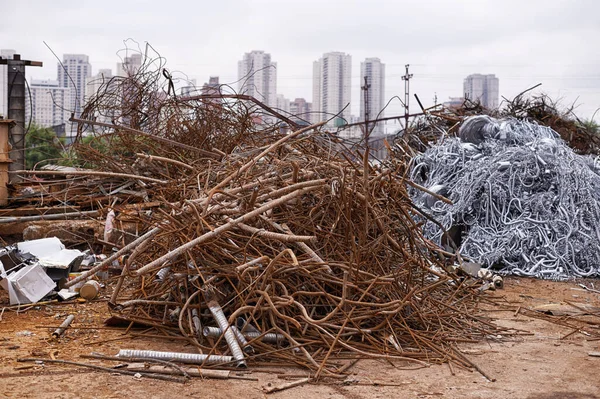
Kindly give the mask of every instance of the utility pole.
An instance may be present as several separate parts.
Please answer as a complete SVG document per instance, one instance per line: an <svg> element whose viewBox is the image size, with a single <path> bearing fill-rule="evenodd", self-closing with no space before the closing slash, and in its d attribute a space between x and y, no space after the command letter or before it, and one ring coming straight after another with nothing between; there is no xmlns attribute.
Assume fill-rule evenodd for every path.
<svg viewBox="0 0 600 399"><path fill-rule="evenodd" d="M369 126L368 126L370 114L369 105L369 89L371 86L369 82L368 84L368 77L364 75L364 85L360 87L364 92L364 102L365 116L364 114L365 122L365 137L367 146L368 146L369 132Z"/></svg>
<svg viewBox="0 0 600 399"><path fill-rule="evenodd" d="M406 132L408 128L409 108L409 81L413 76L413 74L409 74L409 64L405 65L406 70L405 75L401 77L403 78L401 79L405 81L405 99L404 103L405 107L405 130Z"/></svg>
<svg viewBox="0 0 600 399"><path fill-rule="evenodd" d="M14 54L12 59L5 59L0 56L0 65L8 65L8 70L7 77L8 85L7 89L8 95L8 119L16 122L12 126L9 133L9 140L12 147L10 151L10 158L12 162L10 165L10 171L25 169L25 100L26 96L25 77L25 66L43 66L42 62L37 61L21 60L20 54Z"/></svg>
<svg viewBox="0 0 600 399"><path fill-rule="evenodd" d="M360 87L364 91L365 121L365 133L364 137L365 141L365 149L363 155L363 193L365 197L365 205L364 224L365 228L364 235L359 237L359 242L362 248L365 244L369 230L369 211L368 207L369 201L369 160L370 156L369 139L370 134L369 129L369 108L368 93L370 86L367 75L364 78L364 85Z"/></svg>

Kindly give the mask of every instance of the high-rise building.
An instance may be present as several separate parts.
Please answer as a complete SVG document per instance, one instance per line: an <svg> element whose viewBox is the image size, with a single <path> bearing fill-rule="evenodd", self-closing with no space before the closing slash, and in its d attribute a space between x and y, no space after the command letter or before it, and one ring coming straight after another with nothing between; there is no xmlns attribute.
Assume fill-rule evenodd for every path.
<svg viewBox="0 0 600 399"><path fill-rule="evenodd" d="M199 94L199 90L197 87L197 83L196 79L192 79L188 81L186 85L180 88L180 95L185 97L190 96L194 96Z"/></svg>
<svg viewBox="0 0 600 399"><path fill-rule="evenodd" d="M245 53L242 60L238 61L238 88L239 94L243 94L251 96L271 107L277 107L277 78L276 63L271 61L271 55L262 51L255 51L249 53Z"/></svg>
<svg viewBox="0 0 600 399"><path fill-rule="evenodd" d="M204 83L200 90L200 94L204 96L210 96L214 95L218 96L222 95L222 88L219 82L219 76L210 76L208 82ZM219 107L223 104L223 100L220 96L216 98L204 99L202 103L206 104Z"/></svg>
<svg viewBox="0 0 600 399"><path fill-rule="evenodd" d="M331 52L323 55L323 57L313 63L313 121L317 122L330 119L335 115L341 113L332 122L332 126L340 126L349 119L351 110L349 105L351 100L351 56L342 52Z"/></svg>
<svg viewBox="0 0 600 399"><path fill-rule="evenodd" d="M491 109L497 108L499 104L499 79L493 74L488 75L476 74L468 75L464 82L464 94L466 99L480 102L485 107Z"/></svg>
<svg viewBox="0 0 600 399"><path fill-rule="evenodd" d="M290 112L290 101L282 94L278 94L277 97L277 103L275 108L283 115L285 116L289 116Z"/></svg>
<svg viewBox="0 0 600 399"><path fill-rule="evenodd" d="M7 65L0 65L0 116L7 118L8 112L8 90L8 72ZM12 59L16 51L14 50L10 50L2 49L0 52L0 57L6 59Z"/></svg>
<svg viewBox="0 0 600 399"><path fill-rule="evenodd" d="M383 108L385 105L385 64L382 63L379 58L368 58L361 62L361 68L360 81L361 87L365 85L365 78L368 86L368 90L361 90L360 109L360 121L366 121L365 117L368 112L368 120L373 120L384 116ZM369 126L372 135L384 135L384 124L380 122L374 125Z"/></svg>
<svg viewBox="0 0 600 399"><path fill-rule="evenodd" d="M30 119L38 125L44 127L50 127L62 125L68 120L70 112L65 106L65 102L70 100L70 88L59 87L59 82L55 80L32 80L29 86L31 94L31 104L26 100L26 120Z"/></svg>
<svg viewBox="0 0 600 399"><path fill-rule="evenodd" d="M448 101L444 102L443 105L446 108L456 109L461 108L465 101L465 97L449 97Z"/></svg>
<svg viewBox="0 0 600 399"><path fill-rule="evenodd" d="M293 116L292 119L296 121L312 121L311 109L312 111L312 104L308 102L303 98L297 98L290 102L290 112Z"/></svg>
<svg viewBox="0 0 600 399"><path fill-rule="evenodd" d="M210 76L209 81L202 86L201 90L201 94L204 95L220 95L221 93L221 86L219 82L219 77L217 76ZM219 103L221 102L219 99Z"/></svg>
<svg viewBox="0 0 600 399"><path fill-rule="evenodd" d="M117 63L117 67L116 76L125 77L131 76L136 74L139 70L142 64L143 60L143 55L140 53L134 53L134 54L124 57L123 62Z"/></svg>
<svg viewBox="0 0 600 399"><path fill-rule="evenodd" d="M99 69L96 75L94 75L87 79L85 91L85 101L87 102L91 98L97 94L101 87L108 85L113 77L111 69Z"/></svg>
<svg viewBox="0 0 600 399"><path fill-rule="evenodd" d="M59 87L69 88L68 98L65 102L65 108L74 113L77 118L80 114L85 104L85 96L86 84L91 76L91 66L88 55L79 54L64 54L62 64L58 62L58 79Z"/></svg>

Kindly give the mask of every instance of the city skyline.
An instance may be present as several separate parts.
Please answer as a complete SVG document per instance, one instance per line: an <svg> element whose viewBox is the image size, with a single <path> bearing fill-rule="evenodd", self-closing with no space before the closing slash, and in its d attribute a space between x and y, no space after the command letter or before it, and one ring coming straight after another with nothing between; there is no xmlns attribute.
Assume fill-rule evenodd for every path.
<svg viewBox="0 0 600 399"><path fill-rule="evenodd" d="M237 86L237 64L242 54L256 48L267 50L278 63L278 92L288 98L311 98L312 62L325 52L342 51L353 56L353 81L359 80L360 62L369 56L385 60L387 77L385 98L403 94L403 82L397 79L404 74L404 64L411 64L411 92L418 94L424 106L433 105L436 95L439 103L462 94L463 79L472 73L494 74L501 80L500 97L510 98L539 83L543 84L530 94L545 92L568 108L575 101L579 106L576 111L581 118L589 118L600 105L600 55L594 40L580 40L600 36L600 26L596 21L600 3L584 0L569 3L553 1L551 6L540 0L527 2L482 0L461 2L460 6L450 2L432 0L426 2L372 1L367 8L358 3L333 0L325 2L308 0L299 8L278 7L276 2L261 0L255 5L235 0L204 4L191 2L156 13L149 11L156 3L149 1L141 19L139 5L111 1L86 4L85 8L71 7L60 24L49 18L58 5L53 2L32 1L8 3L4 10L10 17L0 27L0 48L15 48L26 59L43 61L47 67L28 69L28 79L55 79L49 67L57 62L45 43L56 53L86 53L96 69L114 68L125 38L135 38L126 42L129 47L144 52L146 41L166 59L167 66L175 77L203 82L210 76L219 76L222 83ZM197 24L181 23L181 6L187 15L201 15L202 35L192 41L185 39L197 37ZM37 29L22 36L12 34L21 20L32 22ZM353 84L351 114L359 115L360 85ZM402 114L402 105L394 99L385 115ZM310 20L310 28L297 27L300 20ZM117 16L112 10L116 7L120 10ZM106 21L110 21L111 29L106 29Z"/></svg>
<svg viewBox="0 0 600 399"><path fill-rule="evenodd" d="M365 121L364 77L367 77L369 89L368 100L369 120L385 117L385 65L378 57L369 57L360 63L360 79L354 83L352 76L352 55L341 52L327 52L318 60L313 62L312 97L310 102L303 98L289 99L283 94L277 92L277 63L271 61L271 55L263 50L254 50L244 54L243 59L238 62L238 90L240 94L252 95L269 106L279 110L284 115L294 115L298 111L307 116L296 120L317 122L328 119L334 114L341 112L338 119L330 122L330 127L336 127L348 122ZM92 76L93 66L86 54L63 54L63 64L58 64L57 80L32 80L32 90L34 121L45 127L56 125L61 113L67 121L70 113L66 110L69 106L74 109L74 101L82 98L86 101L96 94L102 83L114 76L126 77L136 73L144 62L144 54L134 53L116 64L117 75L113 75L111 68L100 69ZM463 80L463 93L465 97L479 101L486 107L493 108L498 107L498 79L493 75L471 74ZM198 87L196 79L185 80L177 89L181 95L206 94L209 86L213 87L211 94L220 86L218 76L209 76L209 83L205 83L203 87ZM356 83L361 87L360 112L358 116L343 107L351 103L351 89ZM384 123L379 123L371 128L373 135L390 134L384 127ZM73 82L79 82L83 79L84 83L83 88L72 89ZM488 94L488 87L486 81L488 77L494 84L492 92ZM13 50L0 49L3 54L12 55ZM482 80L474 91L472 82ZM74 73L75 78L67 76L65 69L70 73Z"/></svg>

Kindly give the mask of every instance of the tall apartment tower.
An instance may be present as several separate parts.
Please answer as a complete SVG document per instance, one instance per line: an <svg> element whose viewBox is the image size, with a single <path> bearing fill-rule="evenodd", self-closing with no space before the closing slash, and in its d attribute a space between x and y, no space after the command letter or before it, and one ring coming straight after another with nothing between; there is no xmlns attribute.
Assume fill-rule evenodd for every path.
<svg viewBox="0 0 600 399"><path fill-rule="evenodd" d="M64 54L62 66L59 62L57 67L58 73L58 79L59 87L68 88L69 90L68 98L65 104L65 108L71 112L74 112L76 117L80 115L82 110L85 105L85 94L86 84L91 76L91 66L88 56L83 54Z"/></svg>
<svg viewBox="0 0 600 399"><path fill-rule="evenodd" d="M0 65L0 116L7 118L8 112L8 69L8 65ZM0 58L11 59L16 52L15 50L10 50L2 49L0 52Z"/></svg>
<svg viewBox="0 0 600 399"><path fill-rule="evenodd" d="M122 77L126 77L131 76L136 74L141 67L143 61L143 57L141 53L135 53L131 55L124 57L123 62L117 63L117 71L116 76Z"/></svg>
<svg viewBox="0 0 600 399"><path fill-rule="evenodd" d="M351 112L350 107L343 108L350 104L351 98L351 68L352 62L351 55L340 52L331 52L323 54L323 57L313 63L313 122L317 122L330 119L336 114L342 111L338 117L333 120L330 127L344 125L344 120L349 121Z"/></svg>
<svg viewBox="0 0 600 399"><path fill-rule="evenodd" d="M238 61L238 88L239 94L249 95L271 107L277 107L277 78L276 63L271 61L271 55L262 51L254 51L249 53L245 53L242 60Z"/></svg>
<svg viewBox="0 0 600 399"><path fill-rule="evenodd" d="M96 95L102 86L109 84L113 76L111 69L99 69L96 75L92 76L86 80L85 97L86 103L91 98Z"/></svg>
<svg viewBox="0 0 600 399"><path fill-rule="evenodd" d="M485 107L491 109L497 108L499 104L499 79L493 74L487 75L477 74L473 74L466 77L463 84L464 90L465 98L474 101L478 101Z"/></svg>
<svg viewBox="0 0 600 399"><path fill-rule="evenodd" d="M385 64L382 63L379 58L367 58L361 65L360 83L361 87L365 85L365 78L368 85L368 90L361 90L360 109L360 120L364 122L367 111L369 120L373 120L384 116L383 108L385 105ZM368 125L372 135L384 135L384 124L381 122L374 125ZM365 99L365 93L367 98Z"/></svg>
<svg viewBox="0 0 600 399"><path fill-rule="evenodd" d="M65 106L65 102L70 100L70 89L59 86L59 82L55 80L32 80L30 85L31 99L31 104L26 100L26 119L31 118L33 122L42 127L50 127L62 125L70 118L69 111Z"/></svg>

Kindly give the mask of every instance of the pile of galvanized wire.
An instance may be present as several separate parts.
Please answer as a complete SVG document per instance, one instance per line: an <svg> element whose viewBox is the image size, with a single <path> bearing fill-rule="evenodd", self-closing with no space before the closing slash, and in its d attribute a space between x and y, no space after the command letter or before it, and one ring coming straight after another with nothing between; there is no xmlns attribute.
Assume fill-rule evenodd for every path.
<svg viewBox="0 0 600 399"><path fill-rule="evenodd" d="M424 220L424 235L439 244L451 247L455 242L461 254L506 273L555 279L561 279L573 276L597 276L600 272L600 227L597 222L600 215L600 165L595 157L576 154L552 129L533 123L511 119L498 120L485 116L467 118L459 130L459 138L443 138L435 145L414 159L410 175L414 181L451 200L451 204L441 201L429 194L417 191L412 192L416 203L422 206L434 220Z"/></svg>
<svg viewBox="0 0 600 399"><path fill-rule="evenodd" d="M257 123L252 107L243 99L179 98L157 85L159 71L142 68L140 75L109 83L87 106L79 126L94 137L91 143L79 142L75 156L88 167L110 173L116 188L127 183L144 190L145 200L154 206L139 206L137 216L127 214L139 224L138 236L88 272L66 284L72 285L120 259L124 268L114 287L109 306L120 318L152 327L163 336L183 335L198 352L207 356L205 366L217 362L241 366L276 361L305 366L322 376L342 373L342 360L367 357L426 364L448 361L467 367L473 367L454 345L492 337L501 329L476 316L475 290L444 268L440 248L424 238L413 216L413 205L405 187L406 163L398 161L383 168L370 167L367 154L348 149L343 141L322 130L321 124L285 132L280 123ZM119 93L136 94L127 105L119 101ZM101 122L93 118L111 114L111 122Z"/></svg>

